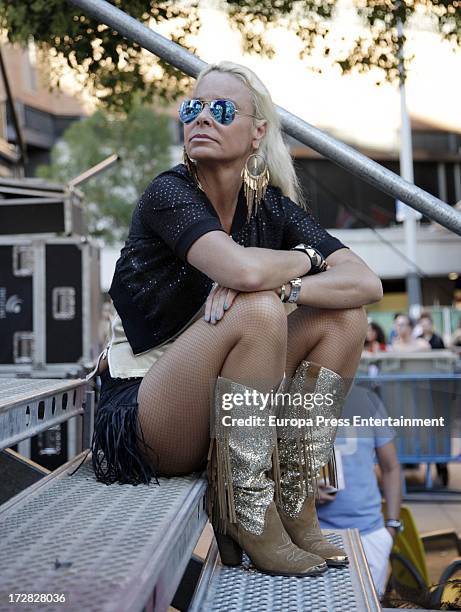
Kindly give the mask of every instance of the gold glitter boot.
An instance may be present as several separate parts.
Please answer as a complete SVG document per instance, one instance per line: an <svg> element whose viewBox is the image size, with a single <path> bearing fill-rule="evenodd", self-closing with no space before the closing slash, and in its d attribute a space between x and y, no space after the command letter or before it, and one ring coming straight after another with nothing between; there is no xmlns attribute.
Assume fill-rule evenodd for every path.
<svg viewBox="0 0 461 612"><path fill-rule="evenodd" d="M332 544L322 535L317 516L315 501L317 490L317 478L327 477L331 485L336 486L336 468L334 458L333 447L337 426L329 424L321 419L336 419L340 417L346 394L345 384L342 378L334 372L315 363L304 360L299 365L289 385L284 387L283 406L279 401L279 417L277 430L278 442L277 447L278 455L275 459L273 472L276 485L277 508L284 526L293 541L298 547L322 557L329 566L341 566L349 564L344 550ZM298 425L301 419L306 419L306 425L302 428L292 425L284 426L281 419L294 419ZM311 426L308 419L312 420Z"/></svg>
<svg viewBox="0 0 461 612"><path fill-rule="evenodd" d="M262 397L267 395L223 377L217 377L211 420L211 438L207 469L209 483L208 492L208 515L213 526L223 564L233 566L241 564L243 550L247 553L255 567L261 572L273 575L298 576L315 576L327 571L327 566L322 558L299 548L292 542L279 517L274 500L274 483L267 474L272 464L271 460L275 445L276 426L269 423L269 416L275 417L275 408L270 400L264 406ZM250 420L247 424L238 423L230 419ZM239 398L246 397L245 406Z"/></svg>

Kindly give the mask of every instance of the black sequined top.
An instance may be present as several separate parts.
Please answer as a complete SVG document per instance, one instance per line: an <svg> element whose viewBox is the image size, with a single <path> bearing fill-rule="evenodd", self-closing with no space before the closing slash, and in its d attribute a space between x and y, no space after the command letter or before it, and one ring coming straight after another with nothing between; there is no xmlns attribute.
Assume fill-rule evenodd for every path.
<svg viewBox="0 0 461 612"><path fill-rule="evenodd" d="M223 231L218 215L205 193L197 187L182 163L158 176L150 183L141 197L133 213L129 235L118 259L111 287L109 291L122 322L128 340L135 355L162 344L175 335L200 310L210 291L213 281L186 261L186 255L193 242L206 233L215 230ZM325 257L345 246L320 226L311 215L281 193L278 188L269 186L264 199L258 206L258 212L247 222L247 209L242 187L230 231L231 236L239 245L287 250L302 242L317 248Z"/></svg>

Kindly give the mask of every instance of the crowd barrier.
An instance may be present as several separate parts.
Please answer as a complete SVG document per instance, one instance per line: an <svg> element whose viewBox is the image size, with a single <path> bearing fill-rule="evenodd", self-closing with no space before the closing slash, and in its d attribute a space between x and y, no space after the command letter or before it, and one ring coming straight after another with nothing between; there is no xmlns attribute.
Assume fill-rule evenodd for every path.
<svg viewBox="0 0 461 612"><path fill-rule="evenodd" d="M458 361L449 351L431 351L431 353L411 354L380 354L362 359L355 382L372 390L380 397L389 416L400 421L395 428L396 436L395 441L400 462L406 464L427 464L425 488L433 487L431 468L431 463L447 463L461 460L461 373L456 372Z"/></svg>

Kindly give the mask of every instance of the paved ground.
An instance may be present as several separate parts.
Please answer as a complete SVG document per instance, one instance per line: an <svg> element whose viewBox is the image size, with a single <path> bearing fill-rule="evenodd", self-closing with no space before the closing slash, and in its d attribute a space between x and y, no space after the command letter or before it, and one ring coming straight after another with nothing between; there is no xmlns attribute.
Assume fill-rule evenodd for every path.
<svg viewBox="0 0 461 612"><path fill-rule="evenodd" d="M461 464L452 463L448 465L449 473L449 489L460 491L459 495L453 496L458 502L433 502L429 503L413 502L404 502L410 506L415 518L419 530L422 532L451 528L456 530L461 538ZM423 483L424 477L422 466L418 471L406 471L407 479L407 483ZM437 477L435 467L432 465L432 472L437 491L442 491L442 489L437 487Z"/></svg>
<svg viewBox="0 0 461 612"><path fill-rule="evenodd" d="M415 502L407 503L410 507L414 516L419 532L423 534L427 532L438 530L455 530L461 539L461 502L459 502L441 502L425 503ZM430 552L426 556L430 581L436 583L445 567L458 556L457 551L453 546L439 551ZM454 489L461 492L461 464L449 464L449 471L450 478L449 485L450 489ZM409 472L409 478L413 481L419 480L423 483L423 469L421 468L419 472ZM433 468L433 476L436 478L435 468ZM457 498L461 500L461 493Z"/></svg>

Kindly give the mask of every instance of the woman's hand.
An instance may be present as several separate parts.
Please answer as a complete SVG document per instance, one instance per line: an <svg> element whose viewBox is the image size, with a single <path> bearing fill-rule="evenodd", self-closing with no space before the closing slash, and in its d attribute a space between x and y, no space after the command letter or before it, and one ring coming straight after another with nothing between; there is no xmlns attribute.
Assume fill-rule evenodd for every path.
<svg viewBox="0 0 461 612"><path fill-rule="evenodd" d="M236 296L238 295L239 291L229 288L220 286L219 284L215 282L206 301L204 319L206 321L214 324L222 318L224 314L231 306Z"/></svg>

